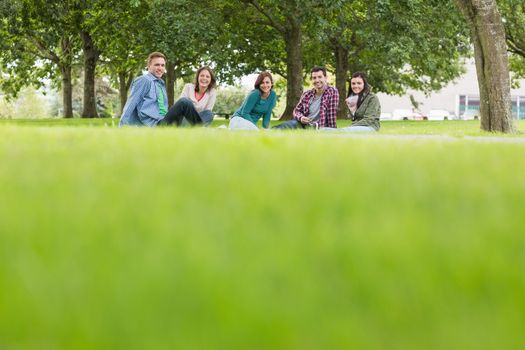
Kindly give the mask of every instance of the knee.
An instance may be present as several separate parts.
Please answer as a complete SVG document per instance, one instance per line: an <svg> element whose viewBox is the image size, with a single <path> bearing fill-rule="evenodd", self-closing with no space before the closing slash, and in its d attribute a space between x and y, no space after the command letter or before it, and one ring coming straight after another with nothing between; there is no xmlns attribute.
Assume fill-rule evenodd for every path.
<svg viewBox="0 0 525 350"><path fill-rule="evenodd" d="M177 101L177 104L184 105L193 105L193 103L189 98L183 97L181 98Z"/></svg>

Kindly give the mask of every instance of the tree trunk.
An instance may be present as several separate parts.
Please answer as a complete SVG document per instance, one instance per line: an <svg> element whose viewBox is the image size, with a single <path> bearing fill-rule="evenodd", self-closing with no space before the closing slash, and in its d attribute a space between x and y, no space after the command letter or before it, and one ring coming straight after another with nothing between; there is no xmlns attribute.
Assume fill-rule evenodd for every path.
<svg viewBox="0 0 525 350"><path fill-rule="evenodd" d="M62 78L63 106L63 118L73 118L72 97L72 79L71 75L72 69L71 65L61 64L60 69Z"/></svg>
<svg viewBox="0 0 525 350"><path fill-rule="evenodd" d="M125 71L120 71L118 74L119 88L120 108L120 112L122 113L124 107L127 101L128 89L127 83L128 73Z"/></svg>
<svg viewBox="0 0 525 350"><path fill-rule="evenodd" d="M335 49L336 71L336 87L339 93L339 104L337 114L337 119L346 119L348 115L348 110L345 102L347 91L346 87L347 83L349 65L348 62L349 54L349 50L339 45L337 45Z"/></svg>
<svg viewBox="0 0 525 350"><path fill-rule="evenodd" d="M72 95L73 91L72 82L72 40L68 35L64 35L61 40L61 49L62 57L61 59L57 57L56 63L60 69L62 81L63 105L63 118L73 118Z"/></svg>
<svg viewBox="0 0 525 350"><path fill-rule="evenodd" d="M284 35L287 56L286 60L287 66L287 91L286 108L280 120L288 120L293 118L293 110L299 101L303 91L303 63L302 40L302 32L300 24L292 22Z"/></svg>
<svg viewBox="0 0 525 350"><path fill-rule="evenodd" d="M512 119L510 84L507 50L504 27L495 0L455 0L467 21L471 32L471 39L474 45L476 66L480 96L481 129L487 131L510 133L515 131Z"/></svg>
<svg viewBox="0 0 525 350"><path fill-rule="evenodd" d="M173 63L168 62L167 65L166 70L166 87L168 99L168 106L173 106L174 102L174 89L176 77L175 70L175 64Z"/></svg>
<svg viewBox="0 0 525 350"><path fill-rule="evenodd" d="M118 73L119 88L120 108L120 112L121 114L127 101L127 96L133 80L134 78L133 70L132 70L128 72L126 71L122 71Z"/></svg>
<svg viewBox="0 0 525 350"><path fill-rule="evenodd" d="M97 50L89 33L85 31L80 31L83 46L84 62L84 85L83 108L81 115L82 118L93 118L98 117L96 109L95 80L96 66L99 54L98 50Z"/></svg>

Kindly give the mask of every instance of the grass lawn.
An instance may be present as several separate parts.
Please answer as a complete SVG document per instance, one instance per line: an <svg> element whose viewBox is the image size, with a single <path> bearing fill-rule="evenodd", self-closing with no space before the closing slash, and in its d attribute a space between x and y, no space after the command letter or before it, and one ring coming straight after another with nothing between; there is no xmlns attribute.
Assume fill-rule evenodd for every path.
<svg viewBox="0 0 525 350"><path fill-rule="evenodd" d="M525 202L525 143L479 142L461 136L480 135L478 122L385 122L380 135L434 134L455 136L450 138L358 137L310 132L233 132L217 129L117 129L109 119L82 121L0 121L0 349L487 349L517 349L525 347Z"/></svg>
<svg viewBox="0 0 525 350"><path fill-rule="evenodd" d="M476 120L466 121L454 120L448 121L382 121L381 126L380 135L442 135L455 137L470 136L494 136L494 133L480 132L480 123ZM55 126L96 127L117 128L119 120L98 118L94 119L84 119L80 118L68 119L58 118L60 119L0 119L0 127L9 125L18 126ZM524 137L525 129L525 120L515 120L514 122L518 131L516 135L504 135L507 137ZM228 125L228 120L221 118L216 118L213 123L214 128L220 125ZM342 127L350 125L351 121L346 120L342 121L338 121L338 126ZM272 120L271 125L276 125L280 123L278 120Z"/></svg>

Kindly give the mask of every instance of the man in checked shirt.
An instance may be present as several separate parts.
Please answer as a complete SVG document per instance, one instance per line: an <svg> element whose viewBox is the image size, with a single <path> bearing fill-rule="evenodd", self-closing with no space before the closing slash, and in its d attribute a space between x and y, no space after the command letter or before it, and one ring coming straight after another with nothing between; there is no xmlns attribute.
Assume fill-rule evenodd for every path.
<svg viewBox="0 0 525 350"><path fill-rule="evenodd" d="M294 129L311 127L316 129L325 127L336 128L336 116L339 99L339 94L337 89L327 84L327 77L326 68L319 66L314 66L311 70L311 80L314 88L303 93L302 97L293 112L293 119L280 124L274 127L276 129Z"/></svg>

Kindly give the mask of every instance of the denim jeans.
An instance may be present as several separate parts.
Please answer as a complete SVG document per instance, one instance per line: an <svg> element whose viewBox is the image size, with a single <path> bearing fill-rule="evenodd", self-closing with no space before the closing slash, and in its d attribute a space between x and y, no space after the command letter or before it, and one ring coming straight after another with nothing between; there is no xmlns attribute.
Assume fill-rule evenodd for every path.
<svg viewBox="0 0 525 350"><path fill-rule="evenodd" d="M170 125L175 124L180 127L184 118L191 126L204 123L199 114L196 110L191 100L187 98L180 98L169 110L165 117L159 124L164 125Z"/></svg>
<svg viewBox="0 0 525 350"><path fill-rule="evenodd" d="M198 113L203 123L203 126L207 126L211 124L213 120L214 116L214 114L209 110L205 110Z"/></svg>
<svg viewBox="0 0 525 350"><path fill-rule="evenodd" d="M297 120L296 119L292 119L284 122L278 125L272 127L272 129L295 129L302 128L302 129L306 128L306 125L301 123Z"/></svg>

